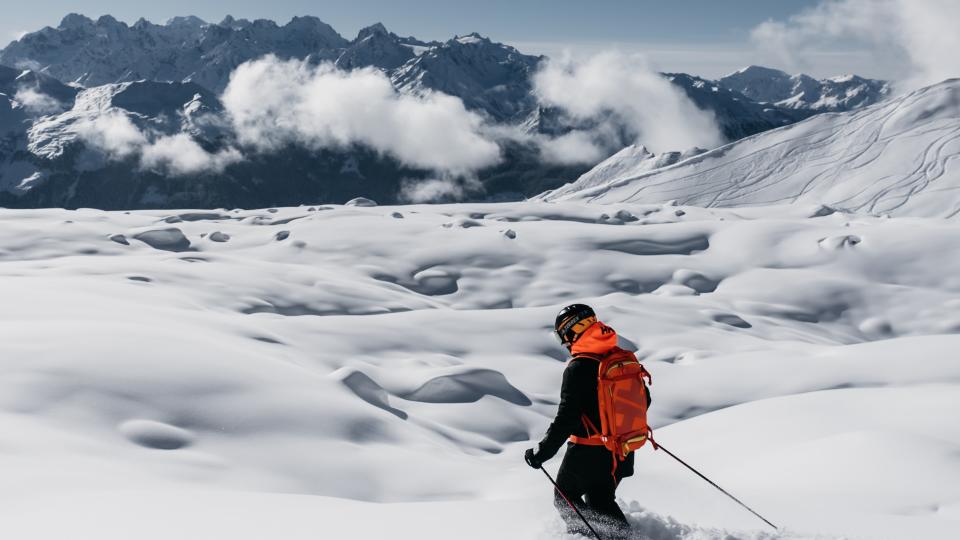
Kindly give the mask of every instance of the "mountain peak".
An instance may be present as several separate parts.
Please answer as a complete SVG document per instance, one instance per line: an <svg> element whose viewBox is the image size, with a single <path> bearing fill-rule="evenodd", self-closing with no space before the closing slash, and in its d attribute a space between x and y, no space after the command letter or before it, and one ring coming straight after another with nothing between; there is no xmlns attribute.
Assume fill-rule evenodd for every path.
<svg viewBox="0 0 960 540"><path fill-rule="evenodd" d="M791 76L784 71L757 65L749 65L722 78L728 78L738 76L765 77L787 78Z"/></svg>
<svg viewBox="0 0 960 540"><path fill-rule="evenodd" d="M207 25L207 22L195 16L177 16L167 19L166 26L186 28L198 28Z"/></svg>
<svg viewBox="0 0 960 540"><path fill-rule="evenodd" d="M372 35L388 35L389 33L385 26L381 22L377 22L360 30L357 36L357 40L361 40L366 38Z"/></svg>
<svg viewBox="0 0 960 540"><path fill-rule="evenodd" d="M239 19L235 19L232 15L228 15L223 18L217 25L225 28L236 29L241 29L250 26L252 23L248 20L243 18Z"/></svg>
<svg viewBox="0 0 960 540"><path fill-rule="evenodd" d="M313 30L316 29L329 29L330 27L320 19L314 16L294 16L286 26L289 28L301 28Z"/></svg>
<svg viewBox="0 0 960 540"><path fill-rule="evenodd" d="M471 33L463 36L456 36L451 40L461 44L491 43L490 39L476 32Z"/></svg>
<svg viewBox="0 0 960 540"><path fill-rule="evenodd" d="M93 25L93 20L83 15L75 13L70 13L63 18L59 25L59 29L81 28L81 27Z"/></svg>
<svg viewBox="0 0 960 540"><path fill-rule="evenodd" d="M103 15L97 19L96 23L98 26L113 25L121 25L121 24L125 26L125 24L119 22L117 19L110 15Z"/></svg>

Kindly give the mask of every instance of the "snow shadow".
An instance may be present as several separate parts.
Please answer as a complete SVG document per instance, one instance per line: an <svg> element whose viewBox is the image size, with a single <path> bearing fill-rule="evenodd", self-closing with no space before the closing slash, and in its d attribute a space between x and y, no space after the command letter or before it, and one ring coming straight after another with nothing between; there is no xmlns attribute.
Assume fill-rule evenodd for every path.
<svg viewBox="0 0 960 540"><path fill-rule="evenodd" d="M474 369L455 374L439 376L429 380L412 392L396 395L399 397L412 401L431 403L470 403L475 402L487 395L497 397L515 405L528 406L532 404L529 398L521 391L508 382L504 375L497 371L486 369Z"/></svg>
<svg viewBox="0 0 960 540"><path fill-rule="evenodd" d="M709 248L709 238L705 235L699 235L686 238L680 238L670 241L658 241L646 239L630 239L598 244L596 248L620 252L632 255L648 256L653 255L689 255L695 252L704 251Z"/></svg>
<svg viewBox="0 0 960 540"><path fill-rule="evenodd" d="M380 385L363 372L351 370L346 370L341 373L335 374L340 380L342 384L353 392L356 396L370 404L405 420L408 418L407 413L399 409L392 407L389 403L389 395Z"/></svg>
<svg viewBox="0 0 960 540"><path fill-rule="evenodd" d="M150 230L135 235L132 237L155 249L160 250L175 252L191 251L191 243L179 228L170 228Z"/></svg>

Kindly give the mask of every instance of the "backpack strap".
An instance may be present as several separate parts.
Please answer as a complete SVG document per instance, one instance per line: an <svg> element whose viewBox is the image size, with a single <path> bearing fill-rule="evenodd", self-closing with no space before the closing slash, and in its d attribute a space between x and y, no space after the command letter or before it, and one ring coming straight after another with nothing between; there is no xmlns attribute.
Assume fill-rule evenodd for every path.
<svg viewBox="0 0 960 540"><path fill-rule="evenodd" d="M602 436L601 431L597 428L586 414L581 414L581 422L585 429L588 437L582 437L575 435L569 436L569 441L578 444L592 446L605 446L606 444ZM601 362L604 356L591 353L579 353L571 359L571 362L581 358Z"/></svg>
<svg viewBox="0 0 960 540"><path fill-rule="evenodd" d="M589 436L596 435L600 435L601 433L586 414L581 414L581 421L583 424L588 435Z"/></svg>

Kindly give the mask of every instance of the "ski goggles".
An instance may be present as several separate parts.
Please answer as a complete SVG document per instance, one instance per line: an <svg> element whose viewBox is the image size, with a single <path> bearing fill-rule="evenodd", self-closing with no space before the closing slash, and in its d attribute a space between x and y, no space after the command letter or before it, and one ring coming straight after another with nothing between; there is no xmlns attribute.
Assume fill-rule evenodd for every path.
<svg viewBox="0 0 960 540"><path fill-rule="evenodd" d="M562 323L556 330L556 335L562 344L572 343L577 337L598 321L596 315L574 315Z"/></svg>

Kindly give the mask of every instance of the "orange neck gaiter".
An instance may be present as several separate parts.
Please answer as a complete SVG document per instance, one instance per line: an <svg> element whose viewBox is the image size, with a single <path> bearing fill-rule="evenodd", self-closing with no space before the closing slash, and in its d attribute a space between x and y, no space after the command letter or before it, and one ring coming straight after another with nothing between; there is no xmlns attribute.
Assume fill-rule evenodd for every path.
<svg viewBox="0 0 960 540"><path fill-rule="evenodd" d="M589 327L573 344L570 351L574 355L585 353L602 355L618 345L618 340L617 335L614 329L598 321Z"/></svg>

